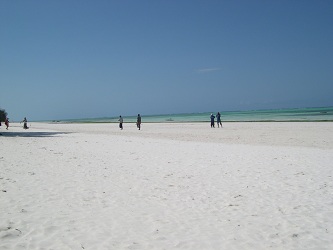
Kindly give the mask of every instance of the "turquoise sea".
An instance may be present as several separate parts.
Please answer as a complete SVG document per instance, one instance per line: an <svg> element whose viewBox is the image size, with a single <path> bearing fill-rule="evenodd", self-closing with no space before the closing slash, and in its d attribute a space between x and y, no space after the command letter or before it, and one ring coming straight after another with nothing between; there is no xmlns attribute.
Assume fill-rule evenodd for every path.
<svg viewBox="0 0 333 250"><path fill-rule="evenodd" d="M261 110L239 111L219 111L221 114L221 118L222 122L284 122L289 121L302 122L321 121L319 122L333 121L333 107L322 107L318 108L306 108L284 109ZM205 113L172 114L154 115L149 115L141 114L142 118L142 122L162 123L169 122L167 123L192 122L206 122L210 121L210 114L213 112L207 112ZM101 123L118 122L118 117L106 117L102 118L88 118L84 119L62 120L56 122L69 122L92 123ZM130 122L136 122L136 116L127 116L123 116L125 123ZM212 113L216 115L217 111Z"/></svg>

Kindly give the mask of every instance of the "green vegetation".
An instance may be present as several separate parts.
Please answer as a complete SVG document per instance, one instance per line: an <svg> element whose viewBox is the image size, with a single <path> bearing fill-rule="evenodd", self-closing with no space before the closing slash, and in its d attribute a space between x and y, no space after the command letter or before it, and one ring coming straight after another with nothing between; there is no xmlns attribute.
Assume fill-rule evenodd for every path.
<svg viewBox="0 0 333 250"><path fill-rule="evenodd" d="M7 117L7 112L3 109L0 108L0 122L4 122L6 117Z"/></svg>

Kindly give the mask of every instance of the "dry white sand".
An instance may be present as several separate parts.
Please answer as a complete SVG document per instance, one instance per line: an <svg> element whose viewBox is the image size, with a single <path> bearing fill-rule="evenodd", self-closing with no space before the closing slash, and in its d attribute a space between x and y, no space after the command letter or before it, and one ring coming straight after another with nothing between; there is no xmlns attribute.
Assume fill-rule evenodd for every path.
<svg viewBox="0 0 333 250"><path fill-rule="evenodd" d="M23 130L19 124L11 124L8 131L1 127L0 146L0 249L209 249L333 249L333 123L225 123L223 128L211 129L209 124L143 124L142 130L138 131L133 124L124 124L124 130L120 131L116 124L58 124L32 123L30 130Z"/></svg>

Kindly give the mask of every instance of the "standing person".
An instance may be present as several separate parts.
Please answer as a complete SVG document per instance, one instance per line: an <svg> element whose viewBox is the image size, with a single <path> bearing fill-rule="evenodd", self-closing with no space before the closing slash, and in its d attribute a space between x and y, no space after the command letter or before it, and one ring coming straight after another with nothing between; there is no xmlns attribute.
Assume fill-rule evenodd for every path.
<svg viewBox="0 0 333 250"><path fill-rule="evenodd" d="M215 115L214 117L213 112L210 117L211 121L211 128L215 128Z"/></svg>
<svg viewBox="0 0 333 250"><path fill-rule="evenodd" d="M118 118L119 123L119 127L122 131L123 129L123 120L122 116L119 116L119 120Z"/></svg>
<svg viewBox="0 0 333 250"><path fill-rule="evenodd" d="M220 124L222 129L221 116L219 111L216 116L217 120L217 121L218 128Z"/></svg>
<svg viewBox="0 0 333 250"><path fill-rule="evenodd" d="M140 114L138 114L137 119L137 127L140 131L141 127L141 118Z"/></svg>
<svg viewBox="0 0 333 250"><path fill-rule="evenodd" d="M5 121L6 128L8 131L9 124L9 120L6 116Z"/></svg>
<svg viewBox="0 0 333 250"><path fill-rule="evenodd" d="M27 122L27 120L25 116L22 122L24 123L23 127L24 129L28 129Z"/></svg>

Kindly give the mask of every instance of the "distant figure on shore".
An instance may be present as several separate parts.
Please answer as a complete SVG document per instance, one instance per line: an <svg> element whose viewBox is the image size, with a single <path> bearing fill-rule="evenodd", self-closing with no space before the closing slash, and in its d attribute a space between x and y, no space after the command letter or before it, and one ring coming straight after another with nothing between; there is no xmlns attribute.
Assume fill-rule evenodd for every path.
<svg viewBox="0 0 333 250"><path fill-rule="evenodd" d="M221 117L220 112L218 112L217 115L216 114L218 129L219 127L220 124L222 129Z"/></svg>
<svg viewBox="0 0 333 250"><path fill-rule="evenodd" d="M5 121L6 128L8 131L9 124L9 120L6 116Z"/></svg>
<svg viewBox="0 0 333 250"><path fill-rule="evenodd" d="M28 129L27 122L27 120L25 116L22 122L24 123L23 127L24 129ZM21 123L21 122L20 121L20 123Z"/></svg>
<svg viewBox="0 0 333 250"><path fill-rule="evenodd" d="M119 123L119 127L122 131L123 129L123 120L122 116L119 116L119 120L118 118Z"/></svg>
<svg viewBox="0 0 333 250"><path fill-rule="evenodd" d="M137 127L140 131L141 127L141 118L140 114L138 114L137 119Z"/></svg>
<svg viewBox="0 0 333 250"><path fill-rule="evenodd" d="M210 117L211 121L211 128L215 128L215 115L214 117L213 112Z"/></svg>

